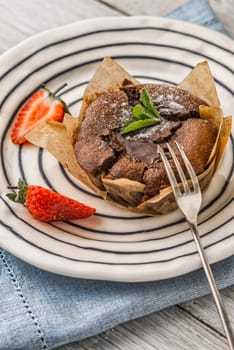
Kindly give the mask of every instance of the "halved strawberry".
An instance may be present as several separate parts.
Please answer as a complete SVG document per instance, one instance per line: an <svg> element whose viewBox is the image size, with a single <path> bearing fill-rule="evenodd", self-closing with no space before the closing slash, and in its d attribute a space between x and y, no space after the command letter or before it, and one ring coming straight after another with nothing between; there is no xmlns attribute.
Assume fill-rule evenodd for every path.
<svg viewBox="0 0 234 350"><path fill-rule="evenodd" d="M60 90L66 86L66 84L64 84L60 87L53 93L44 86L43 86L30 97L20 109L16 115L16 119L11 132L11 139L13 143L17 144L21 144L26 142L25 136L34 126L43 121L48 120L62 121L64 116L65 112L69 113L65 103L61 98L56 95Z"/></svg>
<svg viewBox="0 0 234 350"><path fill-rule="evenodd" d="M31 185L27 186L22 180L19 180L17 187L8 187L18 191L15 193L10 193L6 194L7 197L15 202L22 203L25 205L29 212L33 215L35 219L45 222L59 221L80 219L89 217L95 213L96 209L70 198L63 195L40 186L35 185Z"/></svg>

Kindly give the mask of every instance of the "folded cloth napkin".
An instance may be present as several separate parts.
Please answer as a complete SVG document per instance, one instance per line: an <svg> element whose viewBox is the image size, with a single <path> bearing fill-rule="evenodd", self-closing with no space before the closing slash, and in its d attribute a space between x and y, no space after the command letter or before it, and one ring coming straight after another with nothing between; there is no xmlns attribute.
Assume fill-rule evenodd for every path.
<svg viewBox="0 0 234 350"><path fill-rule="evenodd" d="M27 264L0 248L0 288L1 292L0 301L0 350L45 350L52 349L60 345L79 340L102 332L116 325L161 309L208 294L210 290L202 269L176 278L160 281L144 283L122 283L70 278L43 271ZM202 0L192 0L169 15L171 17L189 21L208 26L218 30L224 32L222 25L218 22L206 1ZM234 256L213 265L214 274L219 288L224 288L234 283Z"/></svg>
<svg viewBox="0 0 234 350"><path fill-rule="evenodd" d="M215 15L213 11L207 2L207 0L191 0L184 5L177 8L173 11L168 14L167 17L186 21L197 24L209 27L211 29L216 30L225 34L227 34L227 33L222 24Z"/></svg>

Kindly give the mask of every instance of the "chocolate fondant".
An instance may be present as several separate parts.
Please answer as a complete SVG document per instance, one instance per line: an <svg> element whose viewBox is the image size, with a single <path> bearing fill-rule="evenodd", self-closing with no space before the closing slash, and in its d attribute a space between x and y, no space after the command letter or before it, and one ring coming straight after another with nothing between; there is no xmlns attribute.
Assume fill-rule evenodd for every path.
<svg viewBox="0 0 234 350"><path fill-rule="evenodd" d="M167 142L174 147L174 141L178 141L183 147L194 168L197 175L204 171L217 135L217 129L213 122L199 118L199 105L207 105L204 101L192 95L187 91L172 86L156 84L139 84L137 85L123 85L119 91L103 93L92 102L85 111L85 116L77 132L77 140L75 144L75 149L77 160L81 167L93 177L103 176L110 179L126 178L146 184L144 193L139 199L139 203L156 194L169 184L163 164L157 152L157 145L159 144L166 149ZM153 126L147 127L125 135L121 135L121 129L124 123L132 119L132 106L139 103L140 92L143 88L147 89L155 106L161 114L161 122Z"/></svg>

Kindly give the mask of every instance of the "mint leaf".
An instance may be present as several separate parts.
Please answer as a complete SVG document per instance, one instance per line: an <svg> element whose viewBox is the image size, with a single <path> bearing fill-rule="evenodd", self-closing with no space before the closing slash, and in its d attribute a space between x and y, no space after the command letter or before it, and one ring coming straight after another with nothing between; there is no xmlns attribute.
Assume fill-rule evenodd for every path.
<svg viewBox="0 0 234 350"><path fill-rule="evenodd" d="M140 101L147 110L153 113L155 117L160 118L161 118L161 116L159 112L155 107L147 89L143 88L140 94Z"/></svg>
<svg viewBox="0 0 234 350"><path fill-rule="evenodd" d="M143 105L144 106L149 109L150 109L154 106L148 91L147 89L143 88L140 94L140 101Z"/></svg>
<svg viewBox="0 0 234 350"><path fill-rule="evenodd" d="M138 104L132 107L132 113L134 117L136 120L140 120L150 118L154 119L155 118L153 113L149 110L147 109L143 106L139 104Z"/></svg>
<svg viewBox="0 0 234 350"><path fill-rule="evenodd" d="M159 112L155 107L149 93L147 89L143 88L140 94L140 99L141 104L138 104L132 107L132 112L134 119L135 120L130 120L126 122L123 126L121 133L122 134L126 134L133 131L149 126L155 125L161 121L161 116Z"/></svg>
<svg viewBox="0 0 234 350"><path fill-rule="evenodd" d="M126 134L137 130L145 127L154 125L158 123L159 122L155 119L149 118L146 118L148 119L138 120L133 121L124 127L121 133L124 134Z"/></svg>

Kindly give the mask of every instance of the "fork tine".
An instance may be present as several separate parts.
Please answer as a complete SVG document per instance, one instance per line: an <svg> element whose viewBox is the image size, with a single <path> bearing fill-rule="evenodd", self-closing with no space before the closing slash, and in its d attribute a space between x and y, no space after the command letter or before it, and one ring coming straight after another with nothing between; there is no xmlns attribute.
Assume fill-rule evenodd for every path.
<svg viewBox="0 0 234 350"><path fill-rule="evenodd" d="M184 188L184 192L185 194L190 192L190 187L189 189L188 183L183 170L173 150L169 144L167 142L167 146L169 150L173 160L176 166L176 168L180 177L182 183ZM178 145L177 146L178 148Z"/></svg>
<svg viewBox="0 0 234 350"><path fill-rule="evenodd" d="M158 153L160 154L164 164L165 168L166 171L170 182L174 193L175 197L181 194L181 192L177 181L173 171L169 162L166 156L164 151L161 146L158 145Z"/></svg>
<svg viewBox="0 0 234 350"><path fill-rule="evenodd" d="M196 192L200 191L200 187L198 179L194 170L191 164L184 151L182 146L176 141L175 144L176 142L177 147L179 150L184 163L188 172L190 176L190 178L192 182L195 193Z"/></svg>

